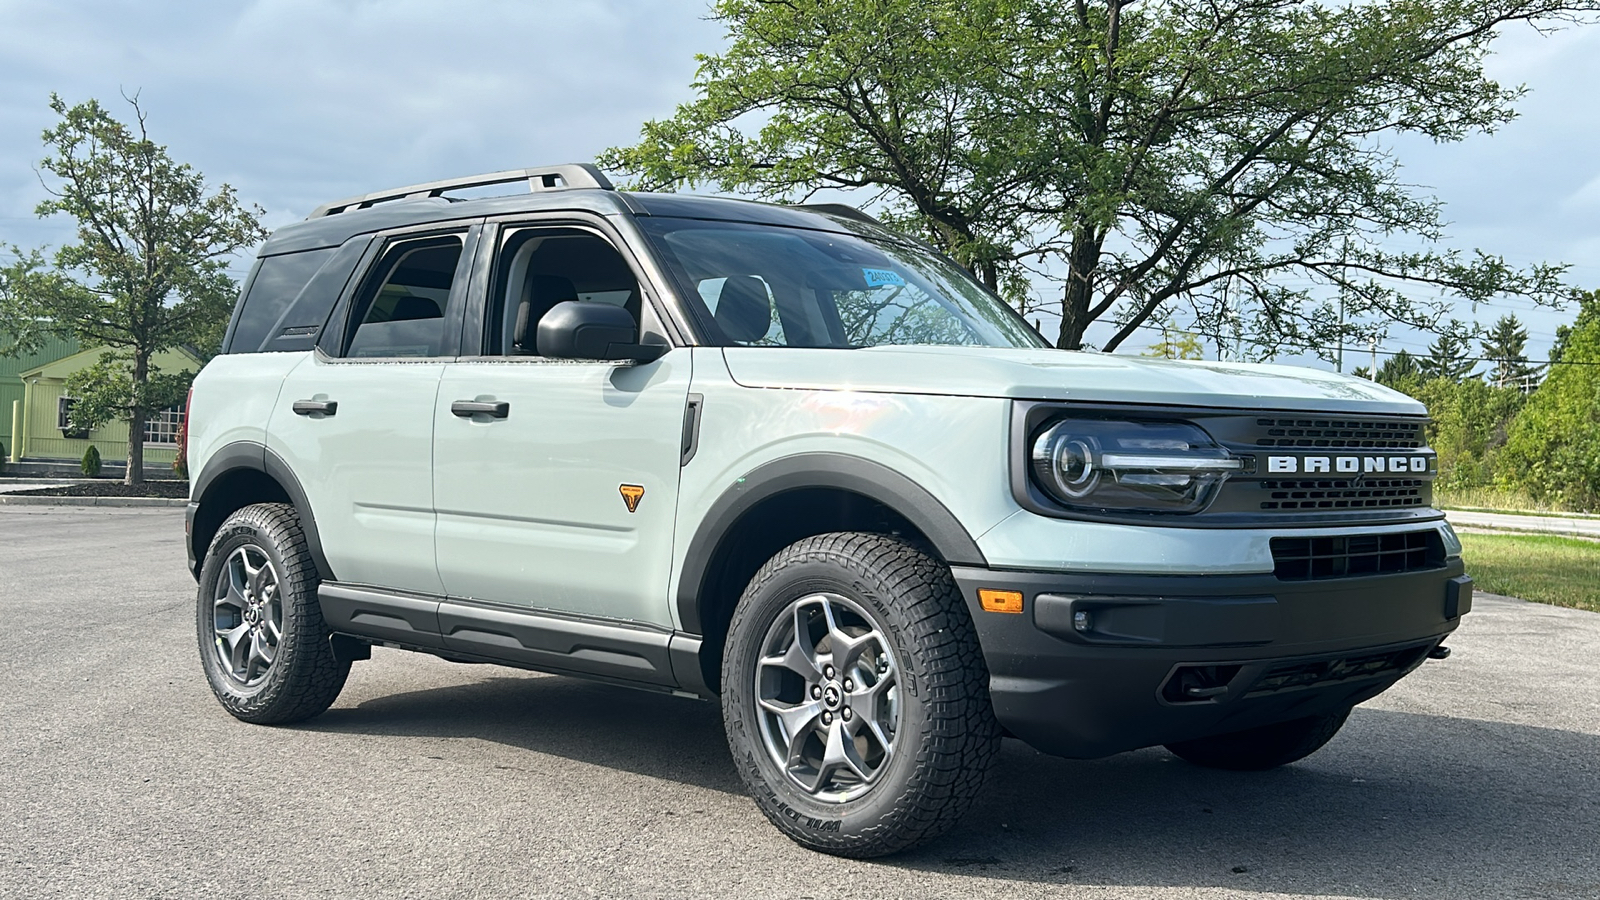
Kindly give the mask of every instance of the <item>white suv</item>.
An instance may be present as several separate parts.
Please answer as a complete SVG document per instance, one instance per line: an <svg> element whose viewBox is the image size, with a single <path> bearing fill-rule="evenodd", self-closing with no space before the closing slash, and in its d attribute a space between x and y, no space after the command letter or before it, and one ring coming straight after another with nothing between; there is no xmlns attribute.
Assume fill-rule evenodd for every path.
<svg viewBox="0 0 1600 900"><path fill-rule="evenodd" d="M205 674L226 710L245 721L283 723L318 715L336 699L351 665L375 644L720 699L735 765L772 823L808 848L855 857L890 853L948 829L977 794L1003 734L1061 756L1092 757L1160 744L1197 765L1259 770L1302 758L1328 741L1352 709L1432 657L1472 602L1456 539L1430 500L1435 467L1415 401L1364 381L1289 367L1172 362L1052 350L1017 314L946 258L846 207L783 207L712 198L618 192L591 166L556 166L413 186L330 204L271 237L245 287L221 354L196 378L188 411L189 551L199 585L198 636ZM515 196L453 201L450 191L516 181L533 189Z"/></svg>

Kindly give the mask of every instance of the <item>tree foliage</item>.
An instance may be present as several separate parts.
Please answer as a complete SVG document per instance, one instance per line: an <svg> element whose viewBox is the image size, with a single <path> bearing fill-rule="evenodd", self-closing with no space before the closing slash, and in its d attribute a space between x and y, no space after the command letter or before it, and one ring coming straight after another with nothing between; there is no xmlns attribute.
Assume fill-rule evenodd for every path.
<svg viewBox="0 0 1600 900"><path fill-rule="evenodd" d="M1514 314L1509 314L1499 318L1481 340L1482 355L1492 364L1487 376L1495 385L1525 387L1531 378L1537 374L1538 367L1530 364L1525 352L1525 346L1529 336L1527 331Z"/></svg>
<svg viewBox="0 0 1600 900"><path fill-rule="evenodd" d="M85 429L117 417L129 423L128 483L143 481L143 424L149 413L180 401L192 373L160 373L151 361L157 353L183 345L200 345L201 352L213 353L237 291L224 258L265 238L258 207L241 204L226 183L208 193L202 175L149 139L145 112L132 97L133 128L118 121L94 99L71 107L52 94L51 107L61 120L42 136L48 152L40 166L56 183L46 186L52 196L37 207L39 217L65 213L77 222L76 240L47 256L43 250L19 251L19 261L0 271L0 309L15 342L0 352L26 352L51 334L76 337L84 345L110 348L96 364L69 379L68 391L78 398L72 410L73 425Z"/></svg>
<svg viewBox="0 0 1600 900"><path fill-rule="evenodd" d="M1428 356L1418 360L1424 378L1443 378L1452 382L1459 382L1470 376L1478 363L1471 358L1470 329L1459 320L1453 319L1439 331L1437 339L1430 345Z"/></svg>
<svg viewBox="0 0 1600 900"><path fill-rule="evenodd" d="M1385 385L1404 391L1408 385L1421 382L1424 377L1423 371L1418 359L1403 349L1387 359L1379 366L1375 380Z"/></svg>
<svg viewBox="0 0 1600 900"><path fill-rule="evenodd" d="M1440 205L1402 182L1385 141L1406 133L1452 142L1509 121L1519 92L1487 78L1482 63L1496 28L1521 21L1549 27L1595 11L1600 0L1359 0L1351 3L1235 0L717 0L715 12L729 30L726 50L701 59L695 98L666 119L646 123L638 145L610 150L602 160L652 190L707 184L772 199L799 200L825 188L857 190L890 222L923 235L1029 313L1046 309L1060 318L1057 346L1076 349L1093 321L1113 322L1112 350L1147 323L1184 309L1204 334L1228 317L1262 348L1319 347L1362 337L1386 321L1431 328L1458 297L1476 302L1508 293L1553 303L1562 297L1561 266L1515 269L1493 254L1382 249L1388 235L1408 232L1432 246L1444 236ZM1315 298L1342 287L1345 316ZM1055 278L1059 296L1033 295L1029 285ZM1221 287L1229 282L1241 310L1226 312Z"/></svg>
<svg viewBox="0 0 1600 900"><path fill-rule="evenodd" d="M1510 428L1499 471L1500 481L1529 492L1533 497L1581 509L1600 509L1600 291L1583 295L1578 319L1568 332L1560 364L1554 366Z"/></svg>

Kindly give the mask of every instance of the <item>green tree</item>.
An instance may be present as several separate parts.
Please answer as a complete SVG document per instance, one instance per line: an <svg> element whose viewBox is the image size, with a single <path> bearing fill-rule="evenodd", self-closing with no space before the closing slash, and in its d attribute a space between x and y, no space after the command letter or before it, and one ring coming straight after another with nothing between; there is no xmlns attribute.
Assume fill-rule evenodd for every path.
<svg viewBox="0 0 1600 900"><path fill-rule="evenodd" d="M1488 374L1489 380L1498 386L1526 387L1529 381L1538 371L1538 367L1530 365L1524 349L1529 334L1514 314L1500 317L1492 328L1481 339L1482 354L1493 365Z"/></svg>
<svg viewBox="0 0 1600 900"><path fill-rule="evenodd" d="M1549 500L1583 510L1600 510L1600 294L1591 292L1580 299L1580 314L1569 330L1561 364L1552 366L1548 375L1511 426L1498 473L1501 482L1524 489L1537 499Z"/></svg>
<svg viewBox="0 0 1600 900"><path fill-rule="evenodd" d="M1476 302L1509 293L1553 303L1561 296L1560 266L1515 270L1498 257L1445 250L1396 253L1381 249L1393 232L1442 240L1441 207L1401 182L1387 140L1406 133L1451 142L1509 121L1519 92L1486 78L1482 63L1497 27L1518 21L1552 27L1600 7L1600 0L1369 0L1347 3L1174 0L1145 4L1119 0L717 0L714 13L728 27L727 49L702 58L693 98L669 118L645 123L639 144L606 152L603 161L650 190L709 184L770 199L799 200L825 189L860 190L890 223L922 234L1028 312L1048 309L1059 317L1057 346L1077 349L1089 324L1106 319L1118 327L1103 349L1119 347L1140 326L1186 307L1200 333L1216 332L1231 303L1250 341L1267 348L1331 346L1366 320L1432 326L1458 297ZM1034 297L1028 285L1042 273L1060 281L1058 297ZM1346 316L1319 301L1330 285L1343 288ZM1444 295L1435 301L1415 300L1399 287L1422 283Z"/></svg>
<svg viewBox="0 0 1600 900"><path fill-rule="evenodd" d="M1388 358L1379 366L1375 380L1387 386L1404 391L1410 386L1420 384L1424 376L1418 360L1407 351L1402 349Z"/></svg>
<svg viewBox="0 0 1600 900"><path fill-rule="evenodd" d="M1498 450L1506 443L1508 432L1526 398L1519 389L1496 387L1478 379L1468 378L1458 382L1443 378L1432 378L1413 386L1408 392L1427 406L1431 419L1427 429L1428 442L1439 456L1439 487L1456 490L1487 486L1493 483Z"/></svg>
<svg viewBox="0 0 1600 900"><path fill-rule="evenodd" d="M1204 358L1204 347L1194 333L1177 328L1170 320L1162 329L1163 336L1161 341L1148 347L1146 352L1140 355L1172 359L1199 360Z"/></svg>
<svg viewBox="0 0 1600 900"><path fill-rule="evenodd" d="M1425 378L1443 378L1453 382L1459 382L1470 376L1476 365L1476 360L1469 358L1471 350L1469 331L1466 325L1453 318L1430 346L1428 356L1417 361Z"/></svg>
<svg viewBox="0 0 1600 900"><path fill-rule="evenodd" d="M47 257L43 249L19 254L18 261L0 271L0 312L15 342L0 352L25 352L51 334L74 336L85 345L110 348L96 364L72 376L66 388L78 398L71 413L73 426L86 429L115 418L129 424L127 484L143 482L144 422L150 413L181 401L193 372L161 372L152 362L154 355L177 346L203 344L202 352L213 352L237 291L223 259L264 239L259 207L242 205L226 183L208 193L201 173L171 159L166 148L149 139L145 114L136 97L128 99L134 115L134 128L117 121L95 99L70 107L54 94L50 106L61 120L42 136L48 152L40 167L57 181L36 211L42 217L63 213L77 220L76 240Z"/></svg>

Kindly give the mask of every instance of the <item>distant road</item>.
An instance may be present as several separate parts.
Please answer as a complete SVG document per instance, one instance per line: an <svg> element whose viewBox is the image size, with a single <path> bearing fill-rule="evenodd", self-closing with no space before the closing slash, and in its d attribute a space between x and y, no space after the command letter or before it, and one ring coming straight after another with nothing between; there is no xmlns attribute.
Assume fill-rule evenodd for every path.
<svg viewBox="0 0 1600 900"><path fill-rule="evenodd" d="M1600 539L1600 518L1581 518L1558 516L1539 516L1447 510L1447 519L1452 525L1473 528L1560 534Z"/></svg>

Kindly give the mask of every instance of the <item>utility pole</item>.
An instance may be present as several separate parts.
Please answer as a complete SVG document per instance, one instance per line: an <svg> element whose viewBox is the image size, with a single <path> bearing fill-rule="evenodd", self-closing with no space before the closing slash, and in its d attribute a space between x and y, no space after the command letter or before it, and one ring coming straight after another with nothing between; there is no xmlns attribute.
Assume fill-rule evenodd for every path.
<svg viewBox="0 0 1600 900"><path fill-rule="evenodd" d="M1371 359L1369 371L1369 380L1376 381L1377 368L1376 357L1376 349L1378 338L1375 332L1371 340Z"/></svg>
<svg viewBox="0 0 1600 900"><path fill-rule="evenodd" d="M1348 251L1348 237L1343 240L1341 251L1341 276L1339 286L1339 309L1336 371L1343 373L1345 335L1347 269L1346 263Z"/></svg>

